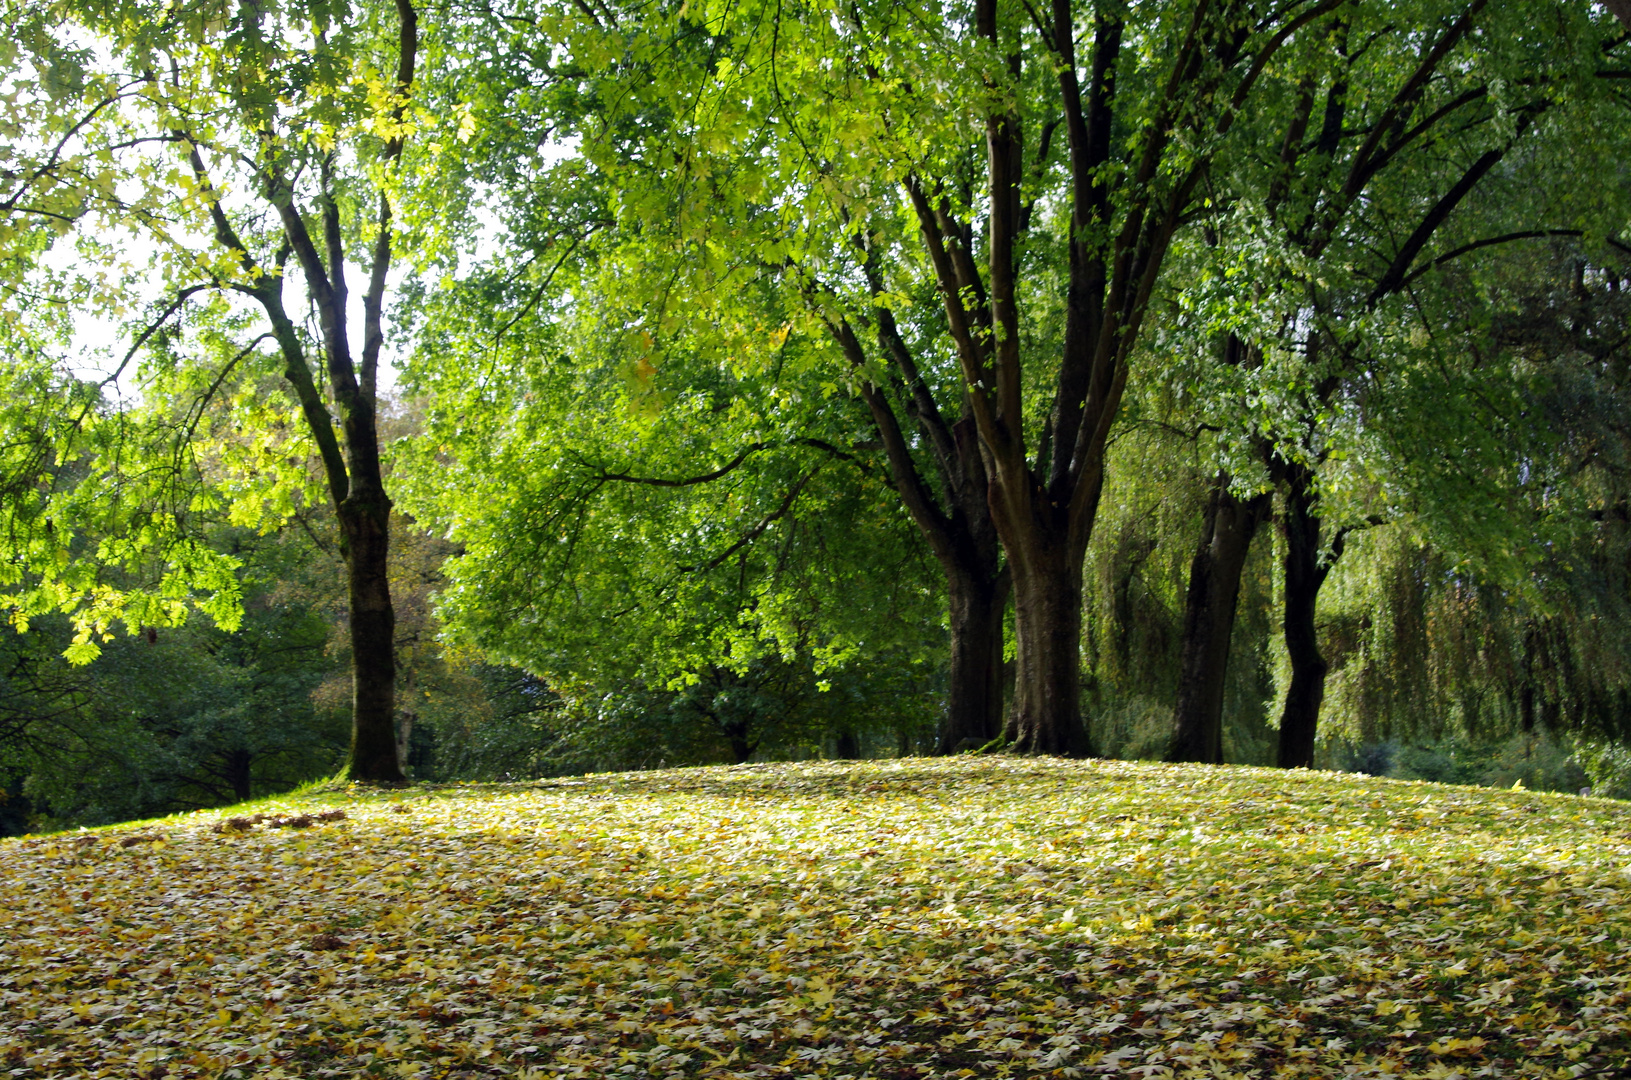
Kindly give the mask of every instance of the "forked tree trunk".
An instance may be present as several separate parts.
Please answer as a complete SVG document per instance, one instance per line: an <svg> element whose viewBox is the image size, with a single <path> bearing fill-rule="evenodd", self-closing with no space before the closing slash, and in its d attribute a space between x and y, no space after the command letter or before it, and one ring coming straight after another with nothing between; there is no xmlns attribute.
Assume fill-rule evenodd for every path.
<svg viewBox="0 0 1631 1080"><path fill-rule="evenodd" d="M881 385L864 381L860 392L886 453L891 481L945 574L951 642L946 709L937 734L936 752L946 754L984 745L1000 734L1002 698L1001 673L1003 617L1009 580L988 502L988 480L974 421L966 417L953 423L943 416L919 373L910 349L898 332L890 310L880 306L877 325L879 348L898 373L897 389L932 463L937 485L924 476L889 395ZM830 324L832 334L858 371L867 368L866 354L851 325L843 322Z"/></svg>
<svg viewBox="0 0 1631 1080"><path fill-rule="evenodd" d="M345 561L348 569L350 630L353 679L353 725L349 767L352 775L385 780L402 780L395 726L394 610L389 590L387 565L390 503L382 490L367 491L356 487L338 509Z"/></svg>
<svg viewBox="0 0 1631 1080"><path fill-rule="evenodd" d="M1284 469L1287 484L1282 525L1284 537L1284 636L1292 674L1281 716L1277 763L1281 768L1311 768L1328 665L1318 648L1316 614L1318 594L1342 548L1341 533L1334 541L1330 560L1321 564L1320 518L1313 513L1317 496L1311 490L1312 475L1306 467L1297 464Z"/></svg>
<svg viewBox="0 0 1631 1080"><path fill-rule="evenodd" d="M1174 718L1174 737L1167 761L1222 764L1222 716L1229 652L1242 572L1256 530L1271 506L1273 497L1265 493L1244 501L1229 492L1230 475L1220 471L1207 506L1202 534L1192 561L1180 647L1179 683Z"/></svg>
<svg viewBox="0 0 1631 1080"><path fill-rule="evenodd" d="M1015 560L1013 578L1017 648L1014 704L1006 729L1010 747L1020 752L1088 757L1093 751L1082 718L1080 706L1080 649L1082 593L1082 557L1059 547L1034 546L1023 560Z"/></svg>

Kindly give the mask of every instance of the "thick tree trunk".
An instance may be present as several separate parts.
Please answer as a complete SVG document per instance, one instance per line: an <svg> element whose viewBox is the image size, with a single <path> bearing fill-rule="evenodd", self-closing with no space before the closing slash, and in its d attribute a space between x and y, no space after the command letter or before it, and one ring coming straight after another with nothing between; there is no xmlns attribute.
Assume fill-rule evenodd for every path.
<svg viewBox="0 0 1631 1080"><path fill-rule="evenodd" d="M1201 538L1192 560L1180 649L1180 673L1174 720L1175 735L1167 761L1222 764L1222 713L1229 652L1242 572L1254 533L1273 502L1267 493L1242 501L1229 491L1230 476L1220 471L1207 507Z"/></svg>
<svg viewBox="0 0 1631 1080"><path fill-rule="evenodd" d="M381 489L369 490L358 485L338 508L348 575L353 682L353 725L348 774L353 779L393 783L405 779L398 757L395 724L394 610L390 594L387 568L390 502Z"/></svg>
<svg viewBox="0 0 1631 1080"><path fill-rule="evenodd" d="M836 736L835 758L839 760L858 760L861 756L861 749L858 734L852 729L846 728L839 730Z"/></svg>
<svg viewBox="0 0 1631 1080"><path fill-rule="evenodd" d="M943 755L981 748L998 737L1002 729L1003 620L1008 596L1008 576L1000 575L994 580L985 574L948 570L950 654L946 711L938 737L937 751Z"/></svg>
<svg viewBox="0 0 1631 1080"><path fill-rule="evenodd" d="M1311 490L1312 477L1307 467L1296 465L1285 468L1287 485L1283 518L1284 548L1284 634L1291 670L1291 679L1281 717L1277 764L1283 768L1311 768L1328 665L1318 648L1316 619L1317 597L1332 564L1341 552L1340 538L1333 546L1331 560L1321 565L1320 519L1313 513L1316 497Z"/></svg>
<svg viewBox="0 0 1631 1080"><path fill-rule="evenodd" d="M1080 711L1080 649L1082 590L1082 557L1058 547L1035 546L1026 553L1031 557L1015 561L1013 578L1017 648L1015 698L1006 731L1011 748L1021 752L1087 757L1093 752Z"/></svg>

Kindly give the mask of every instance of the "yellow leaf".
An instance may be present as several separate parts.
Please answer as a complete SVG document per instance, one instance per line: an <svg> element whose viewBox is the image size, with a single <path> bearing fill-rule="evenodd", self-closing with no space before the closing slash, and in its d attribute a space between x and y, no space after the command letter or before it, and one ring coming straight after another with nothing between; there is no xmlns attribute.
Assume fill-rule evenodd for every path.
<svg viewBox="0 0 1631 1080"><path fill-rule="evenodd" d="M812 1003L819 1007L825 1007L832 1001L835 993L823 978L818 977L810 982Z"/></svg>

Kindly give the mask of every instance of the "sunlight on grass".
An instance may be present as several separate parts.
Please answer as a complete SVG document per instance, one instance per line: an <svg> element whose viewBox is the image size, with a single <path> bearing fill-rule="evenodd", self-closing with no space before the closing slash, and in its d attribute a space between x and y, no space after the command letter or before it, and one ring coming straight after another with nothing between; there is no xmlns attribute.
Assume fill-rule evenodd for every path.
<svg viewBox="0 0 1631 1080"><path fill-rule="evenodd" d="M967 758L682 770L509 785L315 795L121 829L0 842L0 1059L15 1076L743 1077L1244 1076L1591 1076L1631 1054L1631 807L1603 800L1389 782L1338 774L1026 759Z"/></svg>

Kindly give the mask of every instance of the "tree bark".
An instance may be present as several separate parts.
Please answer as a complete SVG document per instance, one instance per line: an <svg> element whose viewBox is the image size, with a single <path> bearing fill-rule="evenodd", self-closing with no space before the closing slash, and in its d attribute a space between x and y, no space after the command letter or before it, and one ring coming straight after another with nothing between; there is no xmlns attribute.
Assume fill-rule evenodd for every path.
<svg viewBox="0 0 1631 1080"><path fill-rule="evenodd" d="M1328 666L1318 647L1316 616L1318 594L1342 548L1342 533L1335 538L1330 559L1321 563L1320 518L1314 513L1317 497L1312 490L1312 473L1305 465L1296 464L1283 467L1286 484L1282 522L1284 541L1284 634L1291 670L1291 679L1281 717L1277 764L1283 768L1311 768Z"/></svg>
<svg viewBox="0 0 1631 1080"><path fill-rule="evenodd" d="M1273 503L1267 492L1243 501L1229 491L1230 475L1220 471L1207 506L1201 538L1192 560L1181 641L1179 683L1174 718L1174 738L1167 761L1222 764L1222 715L1228 658L1242 572L1254 534Z"/></svg>
<svg viewBox="0 0 1631 1080"><path fill-rule="evenodd" d="M1003 620L1010 588L1006 574L995 577L951 567L947 572L950 649L946 711L938 736L937 751L944 755L982 748L997 738L1002 730Z"/></svg>
<svg viewBox="0 0 1631 1080"><path fill-rule="evenodd" d="M1020 752L1089 757L1092 749L1080 710L1080 649L1082 594L1082 558L1079 553L1039 544L1025 552L1030 557L1014 562L1014 591L1017 648L1015 698L1006 733L1011 748Z"/></svg>
<svg viewBox="0 0 1631 1080"><path fill-rule="evenodd" d="M343 552L348 572L350 637L352 646L353 722L349 770L352 777L388 781L403 780L395 729L395 619L388 581L389 501L381 487L369 492L356 489L338 506Z"/></svg>

